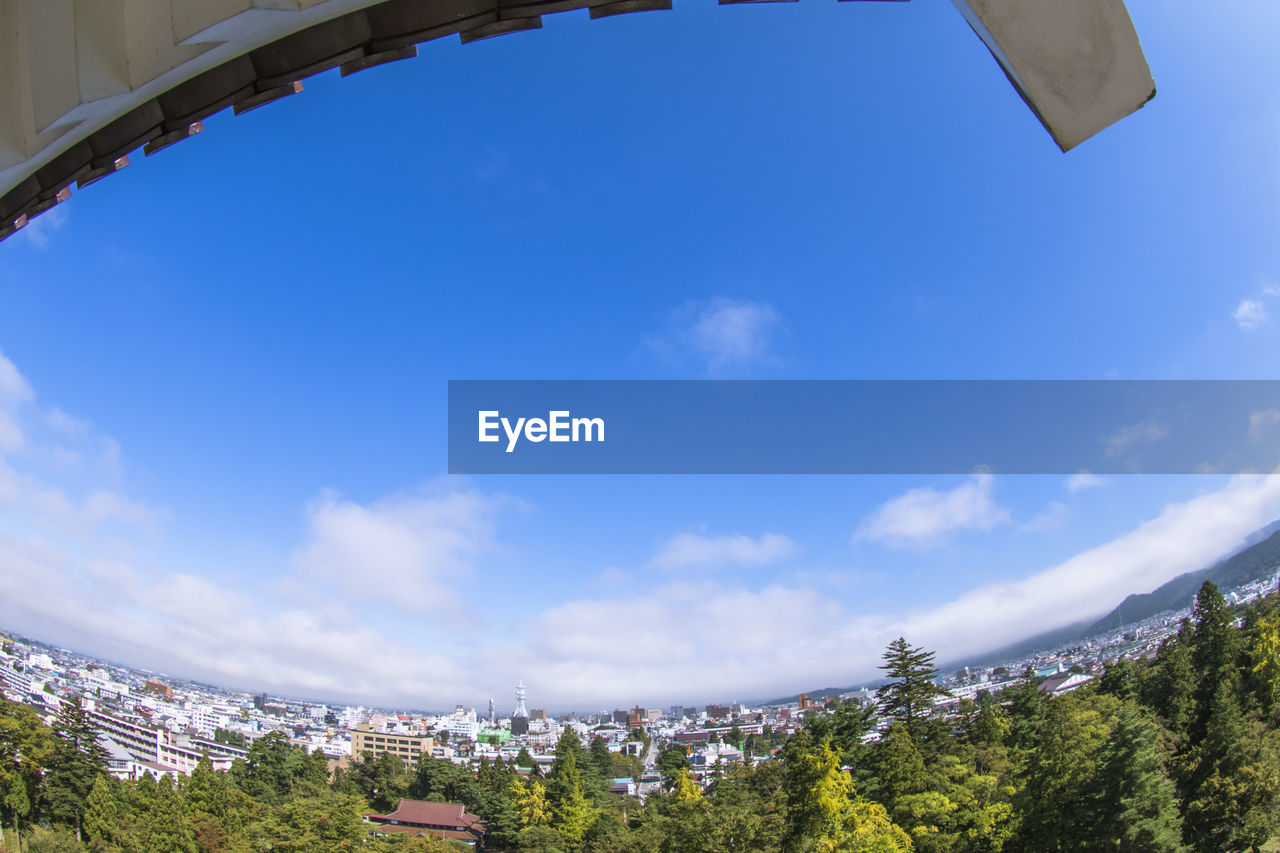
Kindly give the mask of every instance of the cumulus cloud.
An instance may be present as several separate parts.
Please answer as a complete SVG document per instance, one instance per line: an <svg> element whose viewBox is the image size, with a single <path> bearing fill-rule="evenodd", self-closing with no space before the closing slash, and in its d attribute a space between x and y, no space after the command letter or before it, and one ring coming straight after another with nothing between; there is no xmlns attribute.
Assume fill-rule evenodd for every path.
<svg viewBox="0 0 1280 853"><path fill-rule="evenodd" d="M892 548L928 548L940 544L948 534L961 531L988 531L1011 520L1009 512L996 504L992 496L993 478L989 473L979 473L953 489L942 491L927 487L913 489L885 503L863 520L854 536L854 542L863 541L878 542Z"/></svg>
<svg viewBox="0 0 1280 853"><path fill-rule="evenodd" d="M0 451L14 452L22 449L26 443L24 434L18 422L16 413L19 407L33 400L35 395L29 384L11 360L0 351Z"/></svg>
<svg viewBox="0 0 1280 853"><path fill-rule="evenodd" d="M816 588L775 583L755 588L735 579L674 580L657 586L588 598L577 585L576 597L534 612L508 633L492 637L480 632L440 632L429 618L392 618L392 602L383 602L379 618L357 617L345 606L326 609L271 598L247 582L176 572L147 574L116 560L83 561L71 551L0 533L0 621L18 630L35 629L36 636L80 637L80 648L240 688L404 707L447 708L458 702L479 702L521 676L544 706L586 709L624 700L659 705L674 702L770 698L823 684L851 684L874 677L883 645L898 635L935 650L943 661L958 661L1038 632L1101 614L1130 593L1150 590L1180 573L1208 566L1241 545L1247 535L1280 515L1280 476L1233 478L1224 488L1169 506L1129 533L1022 579L980 586L940 605L855 614ZM436 509L425 512L439 529L458 519L462 540L471 537L473 511ZM386 501L449 503L447 494ZM459 506L496 499L464 492ZM447 633L465 633L460 642L449 642ZM323 504L351 503L328 497Z"/></svg>
<svg viewBox="0 0 1280 853"><path fill-rule="evenodd" d="M90 428L89 422L70 416L58 407L54 407L46 414L45 423L49 428L70 438L81 439L88 435Z"/></svg>
<svg viewBox="0 0 1280 853"><path fill-rule="evenodd" d="M1082 471L1068 477L1064 484L1067 491L1073 494L1087 489L1100 487L1106 485L1107 481L1103 478L1086 471Z"/></svg>
<svg viewBox="0 0 1280 853"><path fill-rule="evenodd" d="M1168 436L1169 432L1168 428L1158 422L1153 420L1125 426L1112 435L1106 436L1103 440L1106 456L1110 458L1122 456L1132 448L1154 443Z"/></svg>
<svg viewBox="0 0 1280 853"><path fill-rule="evenodd" d="M25 445L25 437L15 417L10 413L0 409L0 451L9 452L15 452L22 449Z"/></svg>
<svg viewBox="0 0 1280 853"><path fill-rule="evenodd" d="M730 565L734 566L751 567L771 564L792 555L796 549L795 542L783 535L768 533L754 539L746 535L728 536L709 536L692 533L681 533L668 540L653 559L652 564L658 568L669 571L694 568L706 568Z"/></svg>
<svg viewBox="0 0 1280 853"><path fill-rule="evenodd" d="M175 572L146 582L127 564L101 562L81 567L70 552L0 532L0 611L9 626L45 637L54 629L62 641L107 657L134 661L162 671L193 674L245 689L283 690L321 698L398 701L419 708L432 697L462 695L474 688L474 679L454 655L412 645L394 635L347 620L325 617L302 608L267 608L260 593L228 581Z"/></svg>
<svg viewBox="0 0 1280 853"><path fill-rule="evenodd" d="M1251 440L1256 443L1261 442L1266 435L1280 426L1280 409L1270 409L1251 413L1248 432Z"/></svg>
<svg viewBox="0 0 1280 853"><path fill-rule="evenodd" d="M293 553L292 566L300 581L337 588L354 597L383 601L404 611L440 614L455 612L461 603L456 586L471 576L475 559L495 546L495 516L504 501L477 491L430 488L421 493L398 495L364 505L329 493L312 502L308 509L306 541Z"/></svg>
<svg viewBox="0 0 1280 853"><path fill-rule="evenodd" d="M34 393L30 385L11 360L0 351L0 407L13 408L20 404L28 402L34 399Z"/></svg>
<svg viewBox="0 0 1280 853"><path fill-rule="evenodd" d="M664 358L679 360L691 356L697 359L713 374L745 369L776 360L773 350L776 339L784 330L782 317L772 305L762 302L716 298L709 300L688 302L672 314L664 332L647 338L646 344Z"/></svg>
<svg viewBox="0 0 1280 853"><path fill-rule="evenodd" d="M1182 573L1209 566L1242 545L1246 536L1280 515L1280 476L1237 476L1223 489L1168 507L1127 534L1020 580L983 585L939 606L855 615L815 590L772 585L759 590L711 580L672 583L626 598L575 601L545 610L533 623L527 644L490 649L493 661L517 662L528 683L552 686L567 707L592 707L621 695L656 704L711 698L766 699L824 684L850 684L876 677L880 654L887 642L900 635L936 651L943 662L961 661L1046 630L1102 615L1129 594L1148 591ZM624 642L601 642L601 637L617 637Z"/></svg>
<svg viewBox="0 0 1280 853"><path fill-rule="evenodd" d="M1242 330L1251 331L1265 324L1269 318L1269 313L1266 305L1261 300L1245 298L1241 301L1231 315Z"/></svg>

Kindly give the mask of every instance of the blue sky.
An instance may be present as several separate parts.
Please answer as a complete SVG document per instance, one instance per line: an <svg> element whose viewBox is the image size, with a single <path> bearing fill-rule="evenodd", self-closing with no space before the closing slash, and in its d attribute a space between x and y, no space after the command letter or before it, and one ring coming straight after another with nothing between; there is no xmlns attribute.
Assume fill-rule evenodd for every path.
<svg viewBox="0 0 1280 853"><path fill-rule="evenodd" d="M341 79L334 72L307 79L305 93L241 117L214 116L204 133L83 191L0 248L0 625L133 662L242 687L424 708L503 697L523 677L533 705L584 707L758 698L870 677L885 640L901 632L953 659L1096 610L1219 556L1280 512L1280 484L1271 479L1001 477L445 477L445 381L457 378L1273 378L1280 359L1280 177L1279 12L1260 0L1197 16L1138 0L1129 4L1160 91L1145 109L1063 156L952 7L938 3L678 4L674 11L589 21L585 12L546 16L544 29L463 46L451 38L422 46L421 57Z"/></svg>

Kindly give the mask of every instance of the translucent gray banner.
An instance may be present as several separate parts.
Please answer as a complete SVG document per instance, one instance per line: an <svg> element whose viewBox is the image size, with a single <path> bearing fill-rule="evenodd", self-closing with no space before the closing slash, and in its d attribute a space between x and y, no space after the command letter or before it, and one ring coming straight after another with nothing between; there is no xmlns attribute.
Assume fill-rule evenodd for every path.
<svg viewBox="0 0 1280 853"><path fill-rule="evenodd" d="M964 474L983 469L1002 474L1167 474L1273 472L1280 463L1280 380L1101 381L525 381L457 380L449 382L449 472L465 474Z"/></svg>

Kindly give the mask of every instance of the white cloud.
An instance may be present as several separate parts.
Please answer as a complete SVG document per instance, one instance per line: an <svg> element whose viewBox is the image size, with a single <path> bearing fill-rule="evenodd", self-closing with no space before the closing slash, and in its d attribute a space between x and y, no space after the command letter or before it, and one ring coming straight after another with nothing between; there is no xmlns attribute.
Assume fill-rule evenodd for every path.
<svg viewBox="0 0 1280 853"><path fill-rule="evenodd" d="M1107 481L1103 478L1086 471L1081 471L1068 477L1064 484L1067 491L1073 494L1087 489L1099 487L1106 485Z"/></svg>
<svg viewBox="0 0 1280 853"><path fill-rule="evenodd" d="M620 587L629 584L633 579L631 573L619 567L613 566L608 566L592 579L592 584L598 587Z"/></svg>
<svg viewBox="0 0 1280 853"><path fill-rule="evenodd" d="M1018 527L1018 533L1053 532L1065 529L1070 515L1070 509L1067 504L1057 501L1053 501L1040 513Z"/></svg>
<svg viewBox="0 0 1280 853"><path fill-rule="evenodd" d="M34 393L27 381L18 370L16 366L0 350L0 407L12 409L23 403L29 402L34 399Z"/></svg>
<svg viewBox="0 0 1280 853"><path fill-rule="evenodd" d="M587 709L618 701L653 703L769 698L820 685L849 684L874 677L884 645L896 635L938 651L940 661L956 661L1054 627L1097 616L1131 593L1150 590L1180 573L1213 564L1280 513L1280 476L1234 478L1226 487L1166 508L1131 532L1026 578L981 586L938 606L854 615L818 589L773 584L758 588L720 579L684 580L601 598L580 597L539 610L507 633L492 636L474 629L454 643L428 613L396 621L390 600L358 619L340 602L332 608L309 607L297 601L275 602L250 583L184 573L147 573L119 560L81 561L71 552L0 532L0 623L98 653L235 687L406 707L450 707L456 702L479 702L520 677L529 684L540 706ZM401 518L426 514L440 537L457 519L459 540L472 540L476 513L466 505L500 500L466 492L453 509L382 511L386 505L423 502L450 505L448 493L375 502L362 510ZM357 506L329 497L321 505ZM365 583L380 587L377 577L365 574Z"/></svg>
<svg viewBox="0 0 1280 853"><path fill-rule="evenodd" d="M1242 330L1251 331L1266 323L1269 318L1269 313L1266 306L1262 301L1254 299L1243 299L1238 305L1232 315Z"/></svg>
<svg viewBox="0 0 1280 853"><path fill-rule="evenodd" d="M666 358L677 358L692 355L704 363L708 372L717 373L748 368L776 360L773 351L775 339L784 331L782 317L772 305L762 302L717 298L709 300L689 302L673 313L664 333L646 338L648 346Z"/></svg>
<svg viewBox="0 0 1280 853"><path fill-rule="evenodd" d="M744 535L732 536L708 536L691 533L681 533L669 539L652 561L653 566L669 571L693 568L707 568L727 565L750 567L771 564L792 555L796 549L795 543L787 536L768 533L756 539Z"/></svg>
<svg viewBox="0 0 1280 853"><path fill-rule="evenodd" d="M987 531L1010 520L1010 513L996 504L992 497L993 479L989 473L974 474L967 482L944 492L929 487L913 489L885 503L863 520L854 536L854 541L880 542L891 548L928 548L939 544L950 533L970 530Z"/></svg>
<svg viewBox="0 0 1280 853"><path fill-rule="evenodd" d="M68 208L64 206L57 206L31 220L17 233L20 237L25 238L30 245L37 249L43 250L49 246L53 238L53 234L66 224L69 218Z"/></svg>
<svg viewBox="0 0 1280 853"><path fill-rule="evenodd" d="M997 647L1035 633L1101 615L1129 594L1149 591L1180 574L1207 567L1238 548L1249 534L1280 516L1280 475L1234 477L1224 489L1165 507L1158 516L1117 539L1081 553L1060 564L1023 580L987 585L974 590L945 605L917 613L903 620L903 631L916 642L944 650L942 657L966 655Z"/></svg>
<svg viewBox="0 0 1280 853"><path fill-rule="evenodd" d="M16 411L19 407L33 400L35 395L29 384L13 363L0 350L0 451L15 452L24 448L26 443L25 436L17 420Z"/></svg>
<svg viewBox="0 0 1280 853"><path fill-rule="evenodd" d="M127 565L102 561L80 566L69 552L0 532L0 613L7 626L45 637L55 628L61 640L106 657L138 661L150 667L177 673L190 673L245 688L280 690L325 698L397 701L418 708L435 697L467 695L475 689L475 678L455 656L409 644L391 634L339 618L328 618L300 608L269 609L255 591L224 581L176 572L148 582Z"/></svg>
<svg viewBox="0 0 1280 853"><path fill-rule="evenodd" d="M895 613L850 614L830 598L811 589L774 585L758 590L712 580L674 583L624 598L574 601L542 611L520 643L490 648L481 663L519 667L527 682L554 691L566 707L592 707L624 695L651 704L714 698L765 699L827 684L845 685L876 677L881 651L897 635L938 652L940 662L957 662L1047 630L1101 615L1131 593L1149 591L1179 574L1209 566L1240 546L1247 535L1280 515L1280 476L1234 478L1224 489L1163 508L1158 516L1118 538L1023 579L984 585L941 605Z"/></svg>
<svg viewBox="0 0 1280 853"><path fill-rule="evenodd" d="M81 439L88 435L90 427L88 422L68 415L58 407L54 407L46 414L45 421L46 425L55 431L74 439Z"/></svg>
<svg viewBox="0 0 1280 853"><path fill-rule="evenodd" d="M64 447L54 447L49 452L49 460L55 469L70 469L79 468L82 463L82 458L79 453Z"/></svg>
<svg viewBox="0 0 1280 853"><path fill-rule="evenodd" d="M9 452L15 452L25 448L25 437L14 416L10 413L0 409L0 451Z"/></svg>
<svg viewBox="0 0 1280 853"><path fill-rule="evenodd" d="M99 490L92 493L85 499L82 510L84 518L94 524L115 521L139 527L149 527L165 516L164 512L114 492L103 490Z"/></svg>
<svg viewBox="0 0 1280 853"><path fill-rule="evenodd" d="M1114 434L1104 438L1103 443L1106 449L1106 456L1110 458L1121 456L1132 447L1154 443L1168 436L1169 432L1167 427L1153 420L1137 424L1127 425Z"/></svg>
<svg viewBox="0 0 1280 853"><path fill-rule="evenodd" d="M1270 409L1250 413L1249 434L1251 440L1256 443L1261 441L1266 434L1280 425L1280 409Z"/></svg>
<svg viewBox="0 0 1280 853"><path fill-rule="evenodd" d="M454 491L434 487L422 493L399 495L364 505L326 493L309 505L307 539L292 557L292 566L301 581L329 585L355 597L385 602L398 609L415 612L455 613L462 603L456 587L472 575L474 559L494 548L495 515L505 501L474 491Z"/></svg>

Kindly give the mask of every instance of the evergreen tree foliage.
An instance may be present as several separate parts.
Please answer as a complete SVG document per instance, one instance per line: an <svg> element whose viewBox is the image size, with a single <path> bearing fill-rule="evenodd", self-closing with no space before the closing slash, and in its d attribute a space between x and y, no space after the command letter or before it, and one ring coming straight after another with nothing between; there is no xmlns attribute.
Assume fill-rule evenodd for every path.
<svg viewBox="0 0 1280 853"><path fill-rule="evenodd" d="M1166 772L1159 725L1133 704L1126 704L1120 708L1109 737L1100 752L1092 799L1094 817L1090 825L1095 838L1096 850L1111 849L1135 853L1177 853L1185 849L1182 843L1182 823L1174 786Z"/></svg>
<svg viewBox="0 0 1280 853"><path fill-rule="evenodd" d="M52 725L58 740L48 765L44 781L49 809L53 818L72 827L79 841L82 820L88 797L98 776L106 771L106 755L88 713L77 696L62 704Z"/></svg>
<svg viewBox="0 0 1280 853"><path fill-rule="evenodd" d="M902 636L889 644L879 668L885 672L889 681L876 692L881 713L902 723L912 738L919 744L931 733L929 723L937 717L935 700L947 693L936 681L937 671L934 665L935 652L910 646Z"/></svg>

